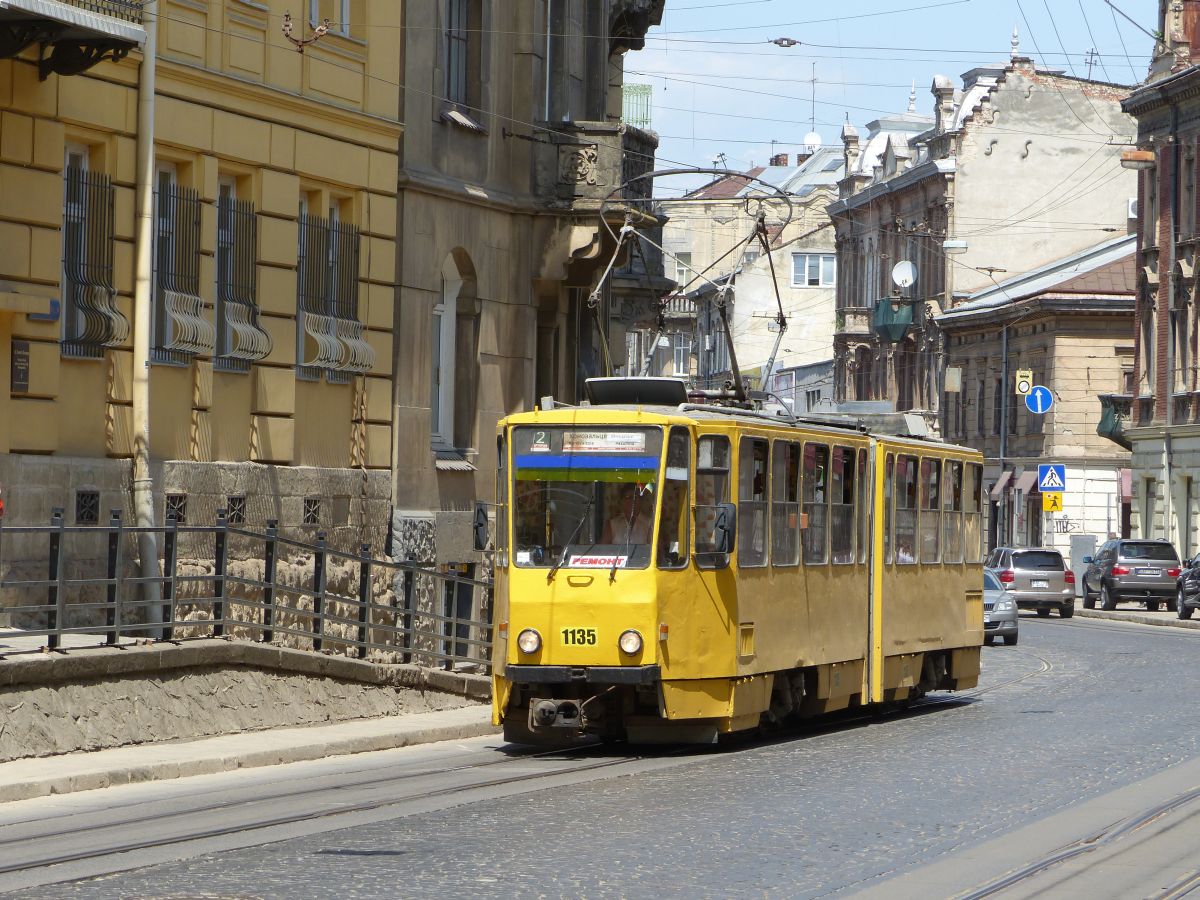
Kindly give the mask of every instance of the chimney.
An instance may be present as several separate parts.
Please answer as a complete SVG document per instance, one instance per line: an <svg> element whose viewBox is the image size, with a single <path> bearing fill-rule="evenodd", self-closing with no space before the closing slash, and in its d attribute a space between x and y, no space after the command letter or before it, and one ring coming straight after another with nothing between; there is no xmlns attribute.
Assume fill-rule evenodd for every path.
<svg viewBox="0 0 1200 900"><path fill-rule="evenodd" d="M773 155L770 159L769 165L773 167L787 167L789 163L789 155L785 153Z"/></svg>
<svg viewBox="0 0 1200 900"><path fill-rule="evenodd" d="M844 176L852 175L860 157L859 135L854 126L847 122L840 133L844 149Z"/></svg>
<svg viewBox="0 0 1200 900"><path fill-rule="evenodd" d="M947 76L938 75L934 78L931 90L935 98L935 127L937 132L944 132L949 128L953 120L954 102L954 96L955 90L952 82Z"/></svg>

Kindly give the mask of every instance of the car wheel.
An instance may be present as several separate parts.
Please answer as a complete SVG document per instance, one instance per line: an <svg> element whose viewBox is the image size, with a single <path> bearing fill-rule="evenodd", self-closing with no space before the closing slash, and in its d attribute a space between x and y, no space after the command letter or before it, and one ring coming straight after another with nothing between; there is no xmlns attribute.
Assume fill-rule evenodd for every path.
<svg viewBox="0 0 1200 900"><path fill-rule="evenodd" d="M1107 585L1102 584L1100 594L1101 605L1102 609L1108 611L1115 610L1116 606L1116 600L1109 590Z"/></svg>
<svg viewBox="0 0 1200 900"><path fill-rule="evenodd" d="M1155 600L1146 600L1146 607L1147 611L1153 612L1157 612L1159 608L1159 601Z"/></svg>
<svg viewBox="0 0 1200 900"><path fill-rule="evenodd" d="M1037 607L1036 612L1038 617L1043 618L1049 617L1052 611L1047 607Z"/></svg>
<svg viewBox="0 0 1200 900"><path fill-rule="evenodd" d="M1094 609L1096 605L1096 595L1088 591L1085 586L1084 590L1083 603L1084 609Z"/></svg>
<svg viewBox="0 0 1200 900"><path fill-rule="evenodd" d="M1013 646L1017 645L1018 641L1018 635L1016 634L1002 636L1005 646Z"/></svg>
<svg viewBox="0 0 1200 900"><path fill-rule="evenodd" d="M1187 605L1183 588L1181 587L1177 589L1176 606L1177 617L1182 620L1186 620L1191 618L1193 611L1193 607Z"/></svg>
<svg viewBox="0 0 1200 900"><path fill-rule="evenodd" d="M1059 613L1061 618L1069 618L1073 617L1074 611L1074 604L1068 604L1060 607Z"/></svg>

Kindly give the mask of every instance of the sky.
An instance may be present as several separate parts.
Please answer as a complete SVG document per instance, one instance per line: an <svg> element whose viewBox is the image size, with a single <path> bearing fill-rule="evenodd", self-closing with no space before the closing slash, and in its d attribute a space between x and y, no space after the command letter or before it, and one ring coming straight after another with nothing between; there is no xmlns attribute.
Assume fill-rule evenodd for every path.
<svg viewBox="0 0 1200 900"><path fill-rule="evenodd" d="M667 0L662 26L650 30L645 49L625 56L626 82L653 86L652 129L660 135L657 168L685 165L708 167L723 153L725 166L741 170L766 163L772 152L794 154L814 126L823 143L840 146L840 130L847 117L865 137L865 124L882 114L906 111L915 81L918 113L931 115L933 102L929 89L935 74L945 74L961 87L960 74L974 67L1008 60L1014 26L1019 30L1020 52L1043 66L1087 76L1092 48L1091 78L1130 85L1145 79L1157 23L1158 0L1012 0L835 0L831 4L792 0ZM801 42L788 48L769 43L779 37Z"/></svg>

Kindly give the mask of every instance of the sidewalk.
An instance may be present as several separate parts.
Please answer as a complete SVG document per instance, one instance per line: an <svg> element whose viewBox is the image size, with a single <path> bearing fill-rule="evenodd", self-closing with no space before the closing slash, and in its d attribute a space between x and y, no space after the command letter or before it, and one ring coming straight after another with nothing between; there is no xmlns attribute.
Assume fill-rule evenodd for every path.
<svg viewBox="0 0 1200 900"><path fill-rule="evenodd" d="M333 756L390 749L432 742L465 739L499 732L490 724L491 707L484 705L384 718L347 721L331 725L254 731L184 742L148 744L0 763L0 802L102 788L129 783L168 779L318 759Z"/></svg>
<svg viewBox="0 0 1200 900"><path fill-rule="evenodd" d="M1181 629L1200 630L1200 615L1194 614L1193 620L1180 620L1176 613L1163 611L1149 612L1144 609L1122 608L1111 611L1105 611L1097 609L1090 610L1082 608L1081 602L1076 604L1075 616L1080 617L1121 621L1135 624L1172 627Z"/></svg>

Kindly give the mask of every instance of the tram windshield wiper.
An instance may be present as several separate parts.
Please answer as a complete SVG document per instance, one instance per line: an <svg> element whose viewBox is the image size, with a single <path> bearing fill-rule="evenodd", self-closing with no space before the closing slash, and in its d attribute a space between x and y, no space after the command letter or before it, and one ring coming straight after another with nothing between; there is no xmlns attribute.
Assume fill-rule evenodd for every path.
<svg viewBox="0 0 1200 900"><path fill-rule="evenodd" d="M557 571L565 562L571 547L587 519L592 507L594 496L587 499L582 513L576 525L569 538L565 543L561 554L549 571L548 570L547 579L548 583L552 581Z"/></svg>
<svg viewBox="0 0 1200 900"><path fill-rule="evenodd" d="M611 569L609 579L610 584L615 581L615 574L623 555L627 560L632 546L633 530L632 532L633 525L638 513L638 506L637 501L640 496L640 491L638 491L631 509L626 531L626 541L621 555L614 555Z"/></svg>

